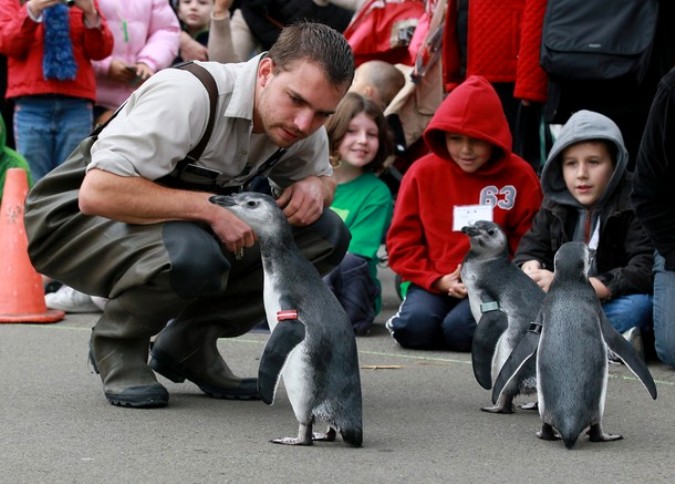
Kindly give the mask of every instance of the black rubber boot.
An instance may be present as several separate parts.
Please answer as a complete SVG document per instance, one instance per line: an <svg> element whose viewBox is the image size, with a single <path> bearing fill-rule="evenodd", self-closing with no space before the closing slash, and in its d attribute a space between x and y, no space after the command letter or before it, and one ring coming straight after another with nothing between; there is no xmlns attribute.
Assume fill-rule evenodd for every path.
<svg viewBox="0 0 675 484"><path fill-rule="evenodd" d="M165 387L158 383L153 373L147 365L148 349L149 338L121 341L117 339L98 337L92 334L89 357L94 370L101 375L104 387L104 395L111 404L136 408L153 408L167 406L169 398L169 394Z"/></svg>
<svg viewBox="0 0 675 484"><path fill-rule="evenodd" d="M173 382L181 382L188 380L195 384L206 394L215 398L246 400L257 400L261 398L257 389L257 378L239 378L231 370L224 360L217 347L217 340L222 337L235 337L245 333L264 318L264 310L262 306L262 295L258 292L247 295L239 293L236 298L237 304L233 303L231 298L218 297L208 301L202 300L194 307L187 308L180 316L161 331L155 340L151 352L150 367Z"/></svg>
<svg viewBox="0 0 675 484"><path fill-rule="evenodd" d="M157 382L155 375L148 365L149 345L150 338L165 326L166 318L161 314L155 318L143 318L148 324L140 323L137 312L132 310L137 299L141 302L142 298L121 297L109 300L101 317L93 329L90 344L90 360L96 372L100 374L103 384L104 395L111 404L136 408L149 408L162 407L168 405L169 395L165 387Z"/></svg>

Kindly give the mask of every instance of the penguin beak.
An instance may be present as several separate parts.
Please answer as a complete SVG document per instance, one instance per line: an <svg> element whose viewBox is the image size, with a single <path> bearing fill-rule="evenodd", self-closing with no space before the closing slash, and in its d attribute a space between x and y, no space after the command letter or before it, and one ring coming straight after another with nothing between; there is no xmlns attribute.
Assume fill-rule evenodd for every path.
<svg viewBox="0 0 675 484"><path fill-rule="evenodd" d="M480 233L479 229L478 229L474 226L466 226L462 227L461 232L471 237L473 237L479 235Z"/></svg>
<svg viewBox="0 0 675 484"><path fill-rule="evenodd" d="M236 205L235 201L233 197L229 195L214 195L209 198L210 202L220 206L227 207Z"/></svg>

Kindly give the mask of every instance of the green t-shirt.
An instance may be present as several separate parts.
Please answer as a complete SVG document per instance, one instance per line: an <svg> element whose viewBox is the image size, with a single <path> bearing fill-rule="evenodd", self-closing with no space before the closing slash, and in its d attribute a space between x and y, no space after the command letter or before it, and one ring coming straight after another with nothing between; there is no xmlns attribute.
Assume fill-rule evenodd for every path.
<svg viewBox="0 0 675 484"><path fill-rule="evenodd" d="M369 269L371 276L376 283L380 285L377 275L377 253L384 239L392 218L393 208L393 200L389 187L373 173L367 172L353 180L342 184L338 184L333 202L331 207L342 219L351 233L352 237L348 250L350 253L367 258L369 263Z"/></svg>

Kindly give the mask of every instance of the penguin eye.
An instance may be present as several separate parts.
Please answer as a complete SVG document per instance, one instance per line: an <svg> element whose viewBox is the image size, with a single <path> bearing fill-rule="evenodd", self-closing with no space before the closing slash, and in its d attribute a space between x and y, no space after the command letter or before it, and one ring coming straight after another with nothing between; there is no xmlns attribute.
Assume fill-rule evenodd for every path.
<svg viewBox="0 0 675 484"><path fill-rule="evenodd" d="M247 207L252 208L256 207L256 202L251 200L246 203Z"/></svg>
<svg viewBox="0 0 675 484"><path fill-rule="evenodd" d="M491 236L493 236L495 232L493 229L489 229L488 231L488 235Z"/></svg>

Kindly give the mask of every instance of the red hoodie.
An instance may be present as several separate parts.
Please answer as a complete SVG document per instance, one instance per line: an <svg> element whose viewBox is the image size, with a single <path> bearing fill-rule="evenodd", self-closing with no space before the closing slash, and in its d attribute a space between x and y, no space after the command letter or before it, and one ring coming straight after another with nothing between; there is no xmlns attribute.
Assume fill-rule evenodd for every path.
<svg viewBox="0 0 675 484"><path fill-rule="evenodd" d="M433 283L441 277L454 271L469 250L469 238L459 231L453 231L453 210L455 206L493 205L493 221L501 226L509 240L510 254L514 253L521 237L529 228L542 200L539 179L529 164L512 152L512 139L500 101L492 86L481 76L471 76L445 98L424 132L424 140L432 152L413 163L404 176L396 201L393 219L386 241L390 268L404 279L434 293ZM451 158L446 147L445 137L448 131L487 141L497 148L492 160L473 173L465 173Z"/></svg>

